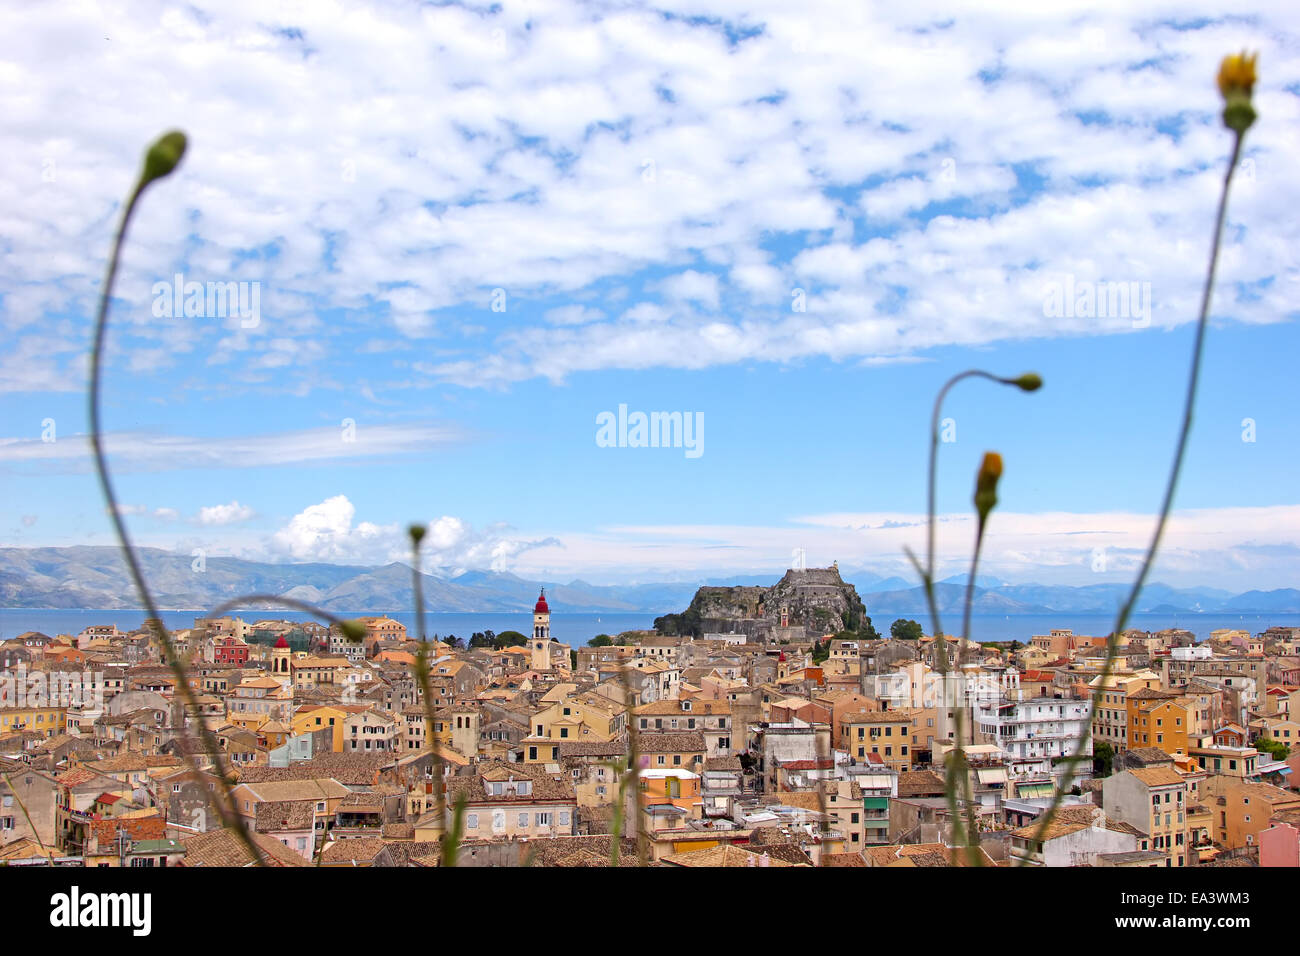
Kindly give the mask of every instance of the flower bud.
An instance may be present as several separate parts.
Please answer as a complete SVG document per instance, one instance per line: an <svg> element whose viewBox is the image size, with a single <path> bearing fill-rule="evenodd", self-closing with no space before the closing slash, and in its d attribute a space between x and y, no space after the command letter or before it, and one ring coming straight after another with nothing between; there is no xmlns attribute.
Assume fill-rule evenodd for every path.
<svg viewBox="0 0 1300 956"><path fill-rule="evenodd" d="M355 620L345 620L340 623L340 628L345 638L349 641L355 643L360 643L365 639L367 631L365 625L359 621Z"/></svg>
<svg viewBox="0 0 1300 956"><path fill-rule="evenodd" d="M160 178L167 176L176 168L186 151L187 141L185 134L178 131L172 131L165 134L152 144L146 154L140 182L141 188Z"/></svg>
<svg viewBox="0 0 1300 956"><path fill-rule="evenodd" d="M408 534L414 544L418 546L421 542L427 531L426 526L413 523L408 528Z"/></svg>
<svg viewBox="0 0 1300 956"><path fill-rule="evenodd" d="M984 456L977 478L977 485L974 497L974 503L981 522L985 520L988 514L997 504L997 484L1002 474L1003 466L1000 454L988 451Z"/></svg>
<svg viewBox="0 0 1300 956"><path fill-rule="evenodd" d="M1256 69L1257 53L1248 55L1244 52L1223 58L1217 80L1218 86L1225 101L1223 118L1226 127L1241 135L1253 124L1257 115L1252 103L1253 88L1256 81Z"/></svg>
<svg viewBox="0 0 1300 956"><path fill-rule="evenodd" d="M1011 382L1024 391L1029 392L1033 392L1039 389L1043 385L1042 378L1036 373L1030 372L1022 375Z"/></svg>

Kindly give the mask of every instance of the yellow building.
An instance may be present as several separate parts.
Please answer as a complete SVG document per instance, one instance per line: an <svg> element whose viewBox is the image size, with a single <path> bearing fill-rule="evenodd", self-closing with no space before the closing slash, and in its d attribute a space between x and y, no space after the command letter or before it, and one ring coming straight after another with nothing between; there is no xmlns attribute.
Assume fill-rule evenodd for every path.
<svg viewBox="0 0 1300 956"><path fill-rule="evenodd" d="M326 727L333 728L331 748L336 753L343 752L344 722L351 710L360 708L347 708L339 706L321 705L303 706L294 714L291 723L292 734L296 735L314 732Z"/></svg>
<svg viewBox="0 0 1300 956"><path fill-rule="evenodd" d="M530 725L531 737L540 739L578 741L609 741L621 736L627 728L627 716L625 710L616 702L602 695L590 692L578 695L562 691L557 695L554 690L542 699L543 704L553 695L557 698L533 715ZM561 685L570 689L574 685Z"/></svg>
<svg viewBox="0 0 1300 956"><path fill-rule="evenodd" d="M1192 722L1192 709L1182 695L1147 688L1127 694L1126 706L1128 717L1127 746L1131 748L1154 747L1172 755L1176 751L1187 752L1189 728Z"/></svg>
<svg viewBox="0 0 1300 956"><path fill-rule="evenodd" d="M868 754L877 754L891 770L908 771L912 770L914 726L917 712L910 709L883 711L860 711L843 715L840 720L841 734L839 749L847 751L855 760L864 761Z"/></svg>
<svg viewBox="0 0 1300 956"><path fill-rule="evenodd" d="M1116 750L1127 749L1130 745L1128 741L1129 722L1128 703L1129 695L1141 690L1159 690L1160 678L1158 674L1148 670L1125 674L1114 673L1102 688L1100 674L1089 683L1090 692L1097 698L1094 712L1093 733L1095 742L1107 742Z"/></svg>
<svg viewBox="0 0 1300 956"><path fill-rule="evenodd" d="M5 734L18 731L35 731L51 738L64 731L66 718L66 708L58 707L29 707L13 708L5 707L0 710L0 733Z"/></svg>
<svg viewBox="0 0 1300 956"><path fill-rule="evenodd" d="M642 769L638 775L642 821L648 832L684 826L687 821L702 819L702 800L700 792L701 778L697 773L679 768L659 769Z"/></svg>
<svg viewBox="0 0 1300 956"><path fill-rule="evenodd" d="M1269 827L1273 815L1284 810L1300 809L1300 795L1265 783L1249 783L1224 777L1213 778L1208 790L1217 798L1210 805L1215 840L1229 850L1258 845L1258 834Z"/></svg>

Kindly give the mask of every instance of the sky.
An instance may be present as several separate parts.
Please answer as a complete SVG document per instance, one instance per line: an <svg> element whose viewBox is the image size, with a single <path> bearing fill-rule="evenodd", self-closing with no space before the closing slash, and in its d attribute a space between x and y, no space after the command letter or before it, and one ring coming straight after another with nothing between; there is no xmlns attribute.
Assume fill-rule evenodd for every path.
<svg viewBox="0 0 1300 956"><path fill-rule="evenodd" d="M1155 580L1239 590L1300 586L1300 433L1296 396L1299 207L1300 19L1283 4L1121 3L846 4L841 2L495 3L68 3L1 9L0 71L0 548L114 543L86 442L87 353L109 245L145 146L166 129L184 129L190 148L177 171L148 190L131 224L110 313L102 415L120 501L138 545L264 560L378 564L407 558L406 525L427 522L426 566L611 583L783 572L801 548L807 564L911 576L905 549L923 550L930 405L947 377L969 368L1044 377L1034 395L977 380L958 384L945 404L938 491L939 576L967 568L974 537L971 496L983 452L998 450L1006 464L980 567L1003 580L1078 585L1129 580L1150 537L1175 446L1218 195L1231 148L1214 79L1224 53L1259 50L1258 112L1233 183L1191 442ZM637 413L678 412L684 425L659 447L638 447Z"/></svg>

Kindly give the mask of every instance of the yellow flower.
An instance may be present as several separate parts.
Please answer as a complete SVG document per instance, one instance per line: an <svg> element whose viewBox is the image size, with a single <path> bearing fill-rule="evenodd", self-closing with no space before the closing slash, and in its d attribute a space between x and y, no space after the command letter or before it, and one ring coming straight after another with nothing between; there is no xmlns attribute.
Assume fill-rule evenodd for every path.
<svg viewBox="0 0 1300 956"><path fill-rule="evenodd" d="M1251 100L1256 79L1256 67L1257 53L1247 55L1245 51L1240 54L1227 56L1222 61L1217 81L1221 93L1225 101L1223 116L1225 126L1241 136L1254 122L1257 115Z"/></svg>
<svg viewBox="0 0 1300 956"><path fill-rule="evenodd" d="M1226 100L1238 92L1250 98L1256 79L1256 70L1257 52L1248 56L1244 50L1241 54L1230 55L1223 59L1218 76L1218 85L1221 93Z"/></svg>

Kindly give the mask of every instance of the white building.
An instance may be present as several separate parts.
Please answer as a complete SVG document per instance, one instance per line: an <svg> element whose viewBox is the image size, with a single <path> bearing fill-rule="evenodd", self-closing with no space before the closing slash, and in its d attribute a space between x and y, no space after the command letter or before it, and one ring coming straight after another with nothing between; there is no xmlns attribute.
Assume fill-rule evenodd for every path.
<svg viewBox="0 0 1300 956"><path fill-rule="evenodd" d="M1006 756L1006 765L1012 780L1025 781L1038 778L1048 782L1065 774L1061 759L1076 752L1079 738L1089 726L1089 701L1039 697L1023 700L1005 700L993 705L982 704L977 707L976 722L985 739L1000 746ZM1079 780L1091 777L1092 740L1090 733L1071 782L1054 781L1057 786L1071 786Z"/></svg>

